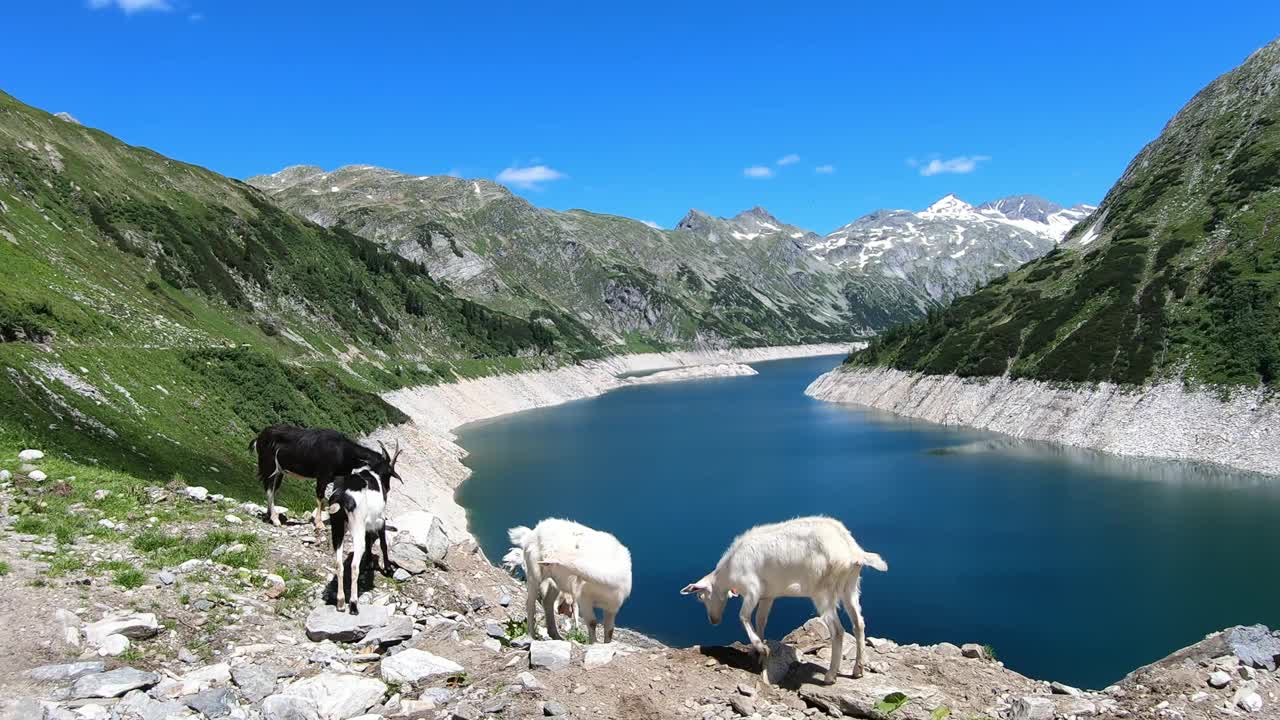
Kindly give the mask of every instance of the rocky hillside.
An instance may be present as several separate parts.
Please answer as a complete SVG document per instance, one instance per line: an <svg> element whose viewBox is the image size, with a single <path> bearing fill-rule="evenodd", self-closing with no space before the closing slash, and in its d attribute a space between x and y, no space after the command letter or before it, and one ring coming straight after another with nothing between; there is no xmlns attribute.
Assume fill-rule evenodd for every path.
<svg viewBox="0 0 1280 720"><path fill-rule="evenodd" d="M423 265L462 295L522 317L550 317L579 324L608 343L630 348L758 346L848 340L921 315L929 303L898 279L842 271L804 251L805 232L784 224L757 208L725 221L693 210L674 230L661 230L635 220L580 210L560 212L538 208L493 182L441 176L412 176L370 166L348 166L328 173L317 167L298 166L248 180L295 213L322 226L346 229Z"/></svg>
<svg viewBox="0 0 1280 720"><path fill-rule="evenodd" d="M1164 377L1225 386L1276 387L1280 382L1280 137L1280 40L1254 53L1238 68L1213 81L1176 114L1158 137L1138 154L1089 220L1074 229L1061 247L919 322L887 333L849 362L937 374L1031 378L1046 380L1145 384Z"/></svg>
<svg viewBox="0 0 1280 720"><path fill-rule="evenodd" d="M1047 720L1088 717L1205 719L1243 715L1273 716L1280 705L1280 635L1260 626L1230 628L1097 690L1024 677L1006 668L981 644L901 645L884 638L869 637L866 675L820 684L831 654L823 623L812 620L771 645L767 685L744 646L671 648L622 629L610 644L589 644L561 622L569 641L551 641L525 634L522 582L493 567L471 541L447 536L429 512L398 514L389 555L400 566L390 578L366 568L359 581L359 615L339 614L332 607L332 555L306 521L275 528L264 522L265 508L197 486L143 486L134 478L7 447L0 451L0 568L7 591L0 592L0 613L29 622L0 626L0 718L7 720L391 720L560 717L623 720L707 719L799 720L821 716L865 718Z"/></svg>
<svg viewBox="0 0 1280 720"><path fill-rule="evenodd" d="M70 453L156 480L218 472L224 491L251 478L243 446L259 427L281 420L365 432L404 417L370 392L513 367L539 366L599 352L599 343L579 326L556 318L517 318L457 296L418 262L404 258L342 228L325 229L288 213L251 186L116 140L107 134L40 111L0 92L0 407L0 437L29 444L55 444Z"/></svg>
<svg viewBox="0 0 1280 720"><path fill-rule="evenodd" d="M1035 196L1019 195L973 206L949 194L922 211L880 210L852 222L823 237L801 236L801 241L816 255L844 269L904 280L936 304L943 304L1052 250L1074 225L1095 209L1082 204L1069 209Z"/></svg>

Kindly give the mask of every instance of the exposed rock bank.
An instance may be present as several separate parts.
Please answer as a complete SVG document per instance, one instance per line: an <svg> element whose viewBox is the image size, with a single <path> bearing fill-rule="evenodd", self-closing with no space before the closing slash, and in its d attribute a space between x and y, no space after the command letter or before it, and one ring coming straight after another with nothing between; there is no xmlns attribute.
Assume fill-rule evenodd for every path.
<svg viewBox="0 0 1280 720"><path fill-rule="evenodd" d="M1248 471L1280 475L1280 454L1274 450L1280 433L1280 403L1267 400L1260 391L1238 390L1226 401L1205 390L1186 391L1180 383L1167 382L1138 390L1109 384L1060 386L1044 382L1003 378L964 379L953 376L931 376L884 368L841 367L816 379L805 393L825 401L858 404L940 424L963 425L1000 432L1019 438L1048 441L1124 455L1215 463Z"/></svg>
<svg viewBox="0 0 1280 720"><path fill-rule="evenodd" d="M440 518L449 537L455 542L469 537L465 512L454 500L455 490L471 473L461 461L467 452L456 444L453 430L462 425L516 412L597 396L607 391L641 382L658 382L747 373L741 363L846 353L849 349L847 343L713 351L697 351L625 355L552 370L483 377L449 384L400 389L382 396L412 418L410 423L381 429L367 439L392 443L398 441L405 451L398 468L407 481L394 489L390 505L396 514L417 510L429 511ZM663 371L639 378L621 378L623 374L653 370Z"/></svg>

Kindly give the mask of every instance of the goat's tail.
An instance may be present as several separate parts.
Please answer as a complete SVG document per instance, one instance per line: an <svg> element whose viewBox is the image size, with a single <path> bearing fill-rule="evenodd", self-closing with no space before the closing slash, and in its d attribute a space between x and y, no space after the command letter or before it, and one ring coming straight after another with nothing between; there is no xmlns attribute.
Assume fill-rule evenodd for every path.
<svg viewBox="0 0 1280 720"><path fill-rule="evenodd" d="M862 565L869 567L882 572L887 572L888 566L879 554L870 552L864 551L861 561Z"/></svg>
<svg viewBox="0 0 1280 720"><path fill-rule="evenodd" d="M508 534L509 540L513 545L523 549L531 538L533 531L529 528L525 526L519 526L509 529Z"/></svg>

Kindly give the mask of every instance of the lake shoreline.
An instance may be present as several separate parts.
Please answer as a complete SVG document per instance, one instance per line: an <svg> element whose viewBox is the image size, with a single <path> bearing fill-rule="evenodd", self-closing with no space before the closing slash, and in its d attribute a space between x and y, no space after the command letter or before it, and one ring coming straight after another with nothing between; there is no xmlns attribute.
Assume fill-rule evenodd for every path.
<svg viewBox="0 0 1280 720"><path fill-rule="evenodd" d="M608 391L655 380L628 379L617 376L635 372L682 370L666 374L667 382L744 375L739 366L746 363L845 354L853 344L833 343L827 344L621 355L549 370L496 375L444 384L397 389L381 397L410 417L407 423L381 428L365 438L366 442L398 443L403 450L399 468L406 481L392 489L391 505L397 514L420 510L438 515L452 544L472 539L465 510L454 497L455 491L472 473L462 461L468 452L458 445L456 431L461 426L514 413L598 396Z"/></svg>
<svg viewBox="0 0 1280 720"><path fill-rule="evenodd" d="M1280 427L1280 403L1267 401L1260 390L1239 390L1225 401L1205 390L1185 390L1180 383L1167 382L1139 389L1126 388L1107 383L1068 386L1029 380L924 375L887 368L839 367L819 377L805 391L810 397L828 402L859 405L941 425L962 426L997 432L1016 438L1096 450L1117 455L1202 463L1269 475L1280 475L1280 455L1273 450Z"/></svg>

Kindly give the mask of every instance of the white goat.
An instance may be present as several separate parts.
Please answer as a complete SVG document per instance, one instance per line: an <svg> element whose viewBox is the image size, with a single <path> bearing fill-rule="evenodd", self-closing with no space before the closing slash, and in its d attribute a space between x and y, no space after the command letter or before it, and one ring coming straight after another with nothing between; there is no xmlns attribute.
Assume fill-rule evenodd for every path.
<svg viewBox="0 0 1280 720"><path fill-rule="evenodd" d="M778 597L809 597L827 624L831 634L831 662L824 681L831 685L839 671L844 630L838 615L838 607L843 604L852 621L857 647L853 677L861 677L864 666L865 631L860 605L860 573L863 565L885 572L888 566L878 554L864 551L841 522L827 517L804 517L780 523L757 526L738 536L722 557L714 571L682 589L681 594L695 594L706 606L709 620L714 626L719 624L730 594L742 596L740 618L753 648L763 663L769 651L762 637L774 599ZM763 681L768 682L767 672L762 668ZM754 628L752 622L753 609L756 613Z"/></svg>
<svg viewBox="0 0 1280 720"><path fill-rule="evenodd" d="M532 529L521 526L509 530L510 541L522 550L528 594L526 603L528 634L536 638L537 599L541 595L548 633L553 639L561 639L555 620L556 602L562 592L570 597L580 619L588 625L590 641L595 643L597 621L595 609L602 609L604 624L604 642L611 642L617 613L630 594L632 582L630 553L613 535L595 530L571 521L547 518Z"/></svg>

